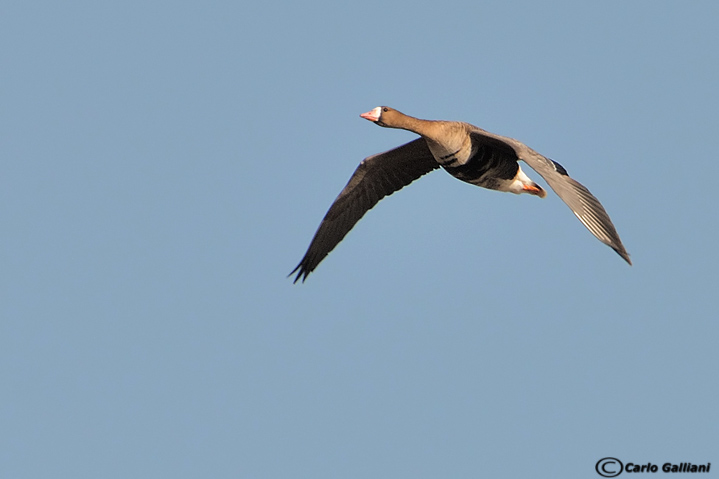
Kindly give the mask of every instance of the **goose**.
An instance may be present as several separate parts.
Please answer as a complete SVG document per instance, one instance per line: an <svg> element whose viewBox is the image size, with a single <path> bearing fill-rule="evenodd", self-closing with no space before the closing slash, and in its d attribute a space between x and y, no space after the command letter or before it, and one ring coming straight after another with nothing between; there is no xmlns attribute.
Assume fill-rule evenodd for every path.
<svg viewBox="0 0 719 479"><path fill-rule="evenodd" d="M595 237L613 249L631 266L631 261L609 216L599 201L588 189L568 175L567 170L558 163L542 155L515 139L494 134L465 122L425 120L412 117L386 106L379 106L359 116L382 127L408 130L421 136L394 149L367 157L358 166L347 184L332 204L318 228L305 255L289 276L296 272L295 283L301 278L302 282L337 245L363 216L383 198L399 190L424 175L440 167L459 180L488 189L519 194L525 193L543 198L547 195L545 190L526 175L519 166L518 160L522 160L540 175Z"/></svg>

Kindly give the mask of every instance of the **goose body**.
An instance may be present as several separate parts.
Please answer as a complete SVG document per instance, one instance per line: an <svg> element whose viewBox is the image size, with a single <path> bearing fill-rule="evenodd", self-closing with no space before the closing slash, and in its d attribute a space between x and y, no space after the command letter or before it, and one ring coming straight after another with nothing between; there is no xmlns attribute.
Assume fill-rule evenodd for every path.
<svg viewBox="0 0 719 479"><path fill-rule="evenodd" d="M383 127L405 129L421 137L394 149L365 158L360 164L323 219L305 255L290 275L298 272L293 282L303 281L344 237L364 214L380 200L422 176L440 167L459 180L485 188L518 194L526 193L544 198L547 193L523 172L517 161L522 160L543 177L550 186L594 236L612 248L631 266L631 261L607 213L599 201L582 185L570 177L562 166L514 139L493 134L468 123L448 121L423 120L406 115L389 107L378 107L360 116Z"/></svg>

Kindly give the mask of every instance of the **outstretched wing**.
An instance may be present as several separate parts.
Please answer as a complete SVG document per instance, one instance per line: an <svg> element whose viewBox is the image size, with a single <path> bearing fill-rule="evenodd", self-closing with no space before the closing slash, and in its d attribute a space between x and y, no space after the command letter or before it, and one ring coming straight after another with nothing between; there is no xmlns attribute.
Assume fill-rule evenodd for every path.
<svg viewBox="0 0 719 479"><path fill-rule="evenodd" d="M423 138L419 138L406 144L386 152L368 157L361 162L344 188L331 206L321 223L304 257L290 275L296 272L295 283L301 278L303 282L324 258L331 252L368 210L383 198L402 188L423 175L439 167Z"/></svg>
<svg viewBox="0 0 719 479"><path fill-rule="evenodd" d="M568 206L589 231L602 242L612 248L626 261L631 265L631 261L609 216L597 198L584 186L570 177L565 169L558 163L540 154L518 141L511 138L495 135L475 127L471 134L479 137L479 141L491 143L501 143L512 148L516 154L518 159L522 160L543 177L548 184L555 192Z"/></svg>

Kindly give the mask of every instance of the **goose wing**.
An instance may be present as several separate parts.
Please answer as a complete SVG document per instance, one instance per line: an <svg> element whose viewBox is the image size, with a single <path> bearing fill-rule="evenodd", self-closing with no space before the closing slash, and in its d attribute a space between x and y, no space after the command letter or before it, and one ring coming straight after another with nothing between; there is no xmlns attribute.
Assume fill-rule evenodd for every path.
<svg viewBox="0 0 719 479"><path fill-rule="evenodd" d="M554 191L569 207L575 215L582 223L596 238L616 251L627 263L632 264L628 254L608 214L597 198L583 185L569 176L566 170L558 163L538 153L517 140L493 134L479 128L474 127L470 134L478 141L496 145L499 148L512 147L518 159L522 160L543 177L548 184Z"/></svg>
<svg viewBox="0 0 719 479"><path fill-rule="evenodd" d="M419 138L406 144L391 150L365 158L356 169L349 181L333 203L320 224L305 255L290 275L296 272L295 283L301 278L303 282L324 258L331 252L368 210L372 208L383 198L399 190L413 181L439 167L423 138Z"/></svg>

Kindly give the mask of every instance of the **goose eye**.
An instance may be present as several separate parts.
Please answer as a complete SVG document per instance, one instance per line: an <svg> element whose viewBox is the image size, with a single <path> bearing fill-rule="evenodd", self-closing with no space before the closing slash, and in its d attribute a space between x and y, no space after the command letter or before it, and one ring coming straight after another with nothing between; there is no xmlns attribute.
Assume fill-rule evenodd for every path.
<svg viewBox="0 0 719 479"><path fill-rule="evenodd" d="M385 112L389 111L388 110L387 106L386 108L385 106L382 111Z"/></svg>

